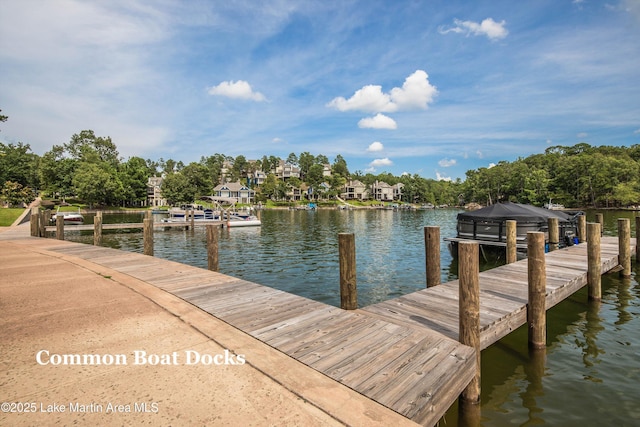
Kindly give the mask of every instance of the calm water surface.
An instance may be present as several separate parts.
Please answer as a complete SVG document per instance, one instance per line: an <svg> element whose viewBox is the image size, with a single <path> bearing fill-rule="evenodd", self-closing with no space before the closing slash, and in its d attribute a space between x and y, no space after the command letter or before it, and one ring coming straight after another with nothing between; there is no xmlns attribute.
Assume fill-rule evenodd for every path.
<svg viewBox="0 0 640 427"><path fill-rule="evenodd" d="M601 303L588 303L585 288L548 311L547 350L539 354L528 354L526 325L482 352L482 399L480 424L484 426L640 426L640 289L634 264L631 279L620 279L616 273L603 276L603 298ZM348 211L320 210L316 212L298 211L261 211L263 226L258 228L223 229L220 236L220 270L224 273L339 306L339 282L337 233L355 233L359 303L361 307L425 287L423 226L440 225L442 237L455 236L455 210L408 211ZM168 230L155 232L155 256L206 268L205 236L201 227L194 231ZM106 232L103 245L142 253L141 232ZM443 282L455 278L457 267L444 242L441 247ZM605 212L605 235L616 235L618 217L633 218L633 212ZM441 426L476 425L459 415L456 403L440 422ZM105 215L105 222L141 222L142 216ZM92 235L64 231L68 239L92 243ZM595 212L587 212L588 221L594 221Z"/></svg>

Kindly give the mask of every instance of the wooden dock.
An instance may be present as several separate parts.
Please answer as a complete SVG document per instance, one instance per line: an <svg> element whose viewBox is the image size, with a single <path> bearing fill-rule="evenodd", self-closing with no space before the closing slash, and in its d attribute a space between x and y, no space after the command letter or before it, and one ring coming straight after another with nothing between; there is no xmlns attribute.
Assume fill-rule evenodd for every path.
<svg viewBox="0 0 640 427"><path fill-rule="evenodd" d="M57 246L51 246L48 250L75 256L112 269L144 281L173 294L335 380L422 425L434 425L454 402L475 373L475 350L421 325L403 325L374 316L362 311L348 311L271 288L211 271L157 258L101 247L65 242Z"/></svg>
<svg viewBox="0 0 640 427"><path fill-rule="evenodd" d="M131 229L143 229L144 225L143 223L115 223L113 224L102 224L102 230ZM153 224L154 228L164 228L189 227L192 225L190 221L177 221L173 222L154 222ZM94 224L74 224L68 225L68 224L64 226L64 231L94 231ZM226 224L226 221L212 220L199 220L194 222L194 226L218 225L222 226ZM46 232L55 232L57 228L56 225L49 225L45 227Z"/></svg>
<svg viewBox="0 0 640 427"><path fill-rule="evenodd" d="M480 347L484 349L526 323L528 294L528 274L527 259L495 268L480 273ZM458 295L459 282L455 280L447 283L432 287L357 310L400 325L422 325L439 332L452 339L458 340L459 312ZM547 253L545 257L547 278L546 301L546 309L551 308L587 284L587 243ZM603 237L601 243L601 251L602 273L608 272L618 265L618 239L614 237ZM631 239L631 245L635 248L635 239Z"/></svg>
<svg viewBox="0 0 640 427"><path fill-rule="evenodd" d="M435 425L476 374L476 350L458 343L459 307L458 281L442 284L364 308L348 311L271 288L211 271L157 258L96 246L62 242L46 249L78 257L144 281L169 292L339 382L422 425ZM480 273L480 310L481 348L485 348L525 323L527 314L527 259ZM582 244L546 254L547 289L546 294L547 310L587 284L587 244ZM617 238L603 237L601 247L602 273L607 272L618 265L618 242Z"/></svg>

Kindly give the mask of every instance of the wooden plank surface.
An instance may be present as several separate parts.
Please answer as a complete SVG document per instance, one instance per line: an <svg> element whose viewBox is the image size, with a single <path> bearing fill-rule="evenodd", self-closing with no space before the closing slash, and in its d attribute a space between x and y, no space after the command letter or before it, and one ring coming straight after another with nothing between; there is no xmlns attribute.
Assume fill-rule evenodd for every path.
<svg viewBox="0 0 640 427"><path fill-rule="evenodd" d="M458 343L458 281L453 281L357 310L347 311L274 289L207 270L137 254L79 244L51 244L50 249L89 260L137 278L172 293L286 354L417 422L429 425L435 424L473 377L475 369L474 350ZM480 273L480 305L481 349L489 346L526 322L527 284L527 261L525 260ZM586 243L547 254L547 305L552 306L586 284ZM617 263L617 244L604 236L602 250L603 273Z"/></svg>
<svg viewBox="0 0 640 427"><path fill-rule="evenodd" d="M526 323L526 311L528 296L528 274L527 259L485 271L480 273L480 305L481 348L484 349ZM359 310L399 324L418 326L422 325L442 333L453 339L457 339L458 331L458 281L456 280L363 308ZM551 308L587 284L586 243L547 253L545 257L547 281L546 309ZM601 244L602 273L616 267L618 260L618 248L617 237L603 237ZM631 246L635 247L636 241L632 239Z"/></svg>

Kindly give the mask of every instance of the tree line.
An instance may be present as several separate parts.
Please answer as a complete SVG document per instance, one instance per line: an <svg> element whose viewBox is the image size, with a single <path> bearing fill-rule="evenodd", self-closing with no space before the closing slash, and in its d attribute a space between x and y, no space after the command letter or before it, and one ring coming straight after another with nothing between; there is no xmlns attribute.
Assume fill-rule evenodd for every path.
<svg viewBox="0 0 640 427"><path fill-rule="evenodd" d="M0 144L0 167L1 199L12 205L32 201L37 192L51 198L75 197L90 205L129 206L142 206L146 205L148 177L163 176L162 193L171 204L194 201L200 196L213 194L213 189L225 179L229 182L244 182L258 170L268 174L263 184L251 187L256 191L256 202L284 199L290 187L310 187L314 189L314 197L329 199L339 196L347 180L358 179L369 187L377 180L391 185L403 183L402 201L415 204L458 205L474 202L485 205L507 200L540 205L550 201L573 207L585 206L618 207L640 203L640 144L629 147L593 146L583 143L570 147L556 146L548 148L543 154L536 154L511 162L503 161L492 167L466 171L466 180L442 181L406 174L395 176L387 172L376 174L349 171L346 160L339 154L331 163L326 156L304 152L299 154L291 153L285 160L273 155L250 161L241 155L232 157L217 153L188 164L170 159L155 160L132 157L125 160L120 157L115 143L108 137L100 137L88 129L72 136L68 143L54 146L42 156L33 153L28 144ZM277 179L273 172L282 160L300 169L300 178ZM326 164L331 166L331 176L324 176L323 172Z"/></svg>

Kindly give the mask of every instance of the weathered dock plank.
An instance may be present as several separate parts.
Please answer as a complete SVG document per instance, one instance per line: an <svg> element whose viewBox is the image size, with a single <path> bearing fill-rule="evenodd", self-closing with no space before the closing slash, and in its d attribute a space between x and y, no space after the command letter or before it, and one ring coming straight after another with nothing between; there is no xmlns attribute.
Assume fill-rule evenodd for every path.
<svg viewBox="0 0 640 427"><path fill-rule="evenodd" d="M473 377L475 372L475 350L457 343L459 323L459 281L453 281L360 309L347 311L250 282L203 269L133 253L124 254L117 250L65 242L49 244L48 250L85 259L144 281L173 294L368 397L421 424L434 425ZM486 348L526 322L528 263L524 260L480 273L480 348ZM547 309L586 285L586 243L546 254L547 289L546 300ZM602 271L606 272L618 264L617 239L602 237Z"/></svg>
<svg viewBox="0 0 640 427"><path fill-rule="evenodd" d="M480 273L480 347L484 349L526 323L526 312L528 297L528 268L527 259L485 271ZM366 307L359 310L396 323L407 325L423 325L454 339L458 338L458 281L456 280ZM546 309L551 308L587 284L587 244L581 244L548 253L545 257L547 282L546 287ZM603 236L601 246L602 273L607 272L618 265L618 247L617 238ZM636 243L632 238L631 244L634 248Z"/></svg>

